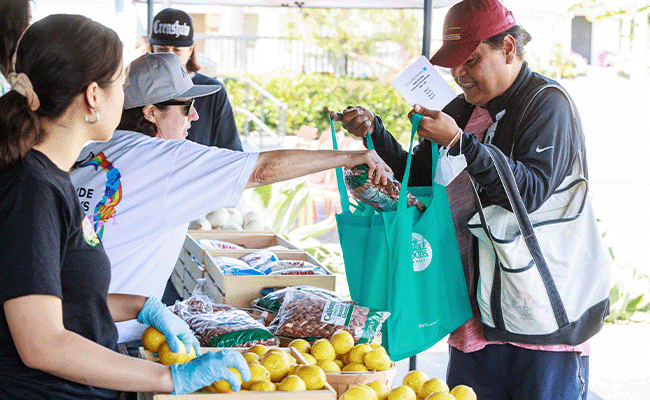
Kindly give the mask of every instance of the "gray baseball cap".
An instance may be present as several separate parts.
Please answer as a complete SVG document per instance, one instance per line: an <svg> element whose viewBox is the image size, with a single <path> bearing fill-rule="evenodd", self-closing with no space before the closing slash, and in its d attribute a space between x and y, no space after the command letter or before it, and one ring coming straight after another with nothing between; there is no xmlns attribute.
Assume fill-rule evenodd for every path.
<svg viewBox="0 0 650 400"><path fill-rule="evenodd" d="M173 99L202 97L216 92L222 88L218 85L195 85L181 60L177 55L170 53L147 53L132 61L127 68L124 89L125 97L124 110L162 102Z"/></svg>

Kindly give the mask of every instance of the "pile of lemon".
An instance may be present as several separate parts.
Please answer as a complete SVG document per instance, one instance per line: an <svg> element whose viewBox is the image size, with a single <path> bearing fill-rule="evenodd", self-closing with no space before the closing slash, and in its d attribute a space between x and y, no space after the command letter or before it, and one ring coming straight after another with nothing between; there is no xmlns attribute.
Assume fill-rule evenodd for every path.
<svg viewBox="0 0 650 400"><path fill-rule="evenodd" d="M428 375L421 371L416 370L408 373L404 378L401 386L396 387L391 390L381 382L375 381L367 385L361 384L351 388L338 400L478 400L475 392L469 387L465 385L459 385L450 390L445 381L437 378L430 379Z"/></svg>
<svg viewBox="0 0 650 400"><path fill-rule="evenodd" d="M325 386L326 378L324 371L315 365L304 365L298 364L296 359L286 351L276 348L267 349L264 345L256 345L245 351L243 355L248 363L251 373L251 379L247 382L242 382L242 390L259 391L293 391L320 390Z"/></svg>
<svg viewBox="0 0 650 400"><path fill-rule="evenodd" d="M269 349L262 345L256 345L245 351L243 355L247 362L251 373L251 379L245 383L242 379L240 372L236 368L228 367L237 377L241 384L242 390L259 391L293 391L316 390L322 389L326 382L326 377L324 372L321 368L314 365L299 365L294 357L286 351L277 348ZM185 363L196 357L193 347L187 355L185 347L181 341L179 353L171 352L164 336L152 326L144 331L142 338L144 348L154 353L158 353L159 360L163 364L169 366L176 363ZM224 380L220 380L209 386L204 387L201 391L208 392L227 393L232 391L230 383Z"/></svg>
<svg viewBox="0 0 650 400"><path fill-rule="evenodd" d="M375 344L355 344L353 337L347 330L338 330L329 339L323 338L316 341L312 344L302 339L293 340L289 345L299 351L304 358L311 364L318 366L329 373L334 373L342 371L356 371L360 372L373 371L383 371L391 368L393 364L386 351L381 345Z"/></svg>

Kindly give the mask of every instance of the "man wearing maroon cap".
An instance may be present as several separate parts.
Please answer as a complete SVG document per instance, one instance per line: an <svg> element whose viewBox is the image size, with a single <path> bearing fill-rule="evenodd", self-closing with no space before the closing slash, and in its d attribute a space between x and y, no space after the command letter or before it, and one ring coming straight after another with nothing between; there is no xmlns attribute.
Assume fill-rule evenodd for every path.
<svg viewBox="0 0 650 400"><path fill-rule="evenodd" d="M583 134L579 115L575 114L575 125L570 100L558 89L544 89L531 100L530 95L543 85L558 83L531 71L523 58L523 47L532 37L515 22L514 16L497 0L464 0L452 7L446 15L443 28L443 45L431 58L432 64L450 68L452 76L463 93L450 102L442 111L430 111L416 104L409 116L414 112L424 115L417 132L424 140L414 148L409 184L415 186L431 186L431 141L450 149L449 155L463 155L468 166L446 187L473 310L475 316L449 335L450 354L447 381L450 387L462 384L472 387L480 400L587 399L589 342L573 346L561 344L551 345L524 344L511 340L499 340L482 325L476 294L478 274L475 270L475 242L466 224L475 209L470 177L479 185L483 205L494 204L510 209L508 199L485 145L490 143L496 146L507 156L522 198L529 213L537 210L570 173L574 161L580 154L586 165ZM332 112L332 118L342 120L344 128L361 138L369 131L377 152L390 166L400 181L404 173L407 154L402 147L384 127L381 119L363 107L348 107L341 117Z"/></svg>

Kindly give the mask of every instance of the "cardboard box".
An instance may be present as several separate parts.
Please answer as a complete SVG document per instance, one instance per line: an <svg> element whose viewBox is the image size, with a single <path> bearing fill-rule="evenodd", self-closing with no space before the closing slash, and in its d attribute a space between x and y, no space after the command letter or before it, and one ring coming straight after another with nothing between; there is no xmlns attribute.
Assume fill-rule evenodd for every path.
<svg viewBox="0 0 650 400"><path fill-rule="evenodd" d="M255 392L251 391L224 393L219 393L197 392L191 394L181 395L177 395L154 393L138 393L138 400L234 400L319 400L337 400L337 393L330 384L326 383L325 387L321 390L283 392L279 391L267 392ZM285 351L290 352L299 364L306 364L305 360L298 353L295 349L281 348ZM158 357L154 357L153 353L140 348L140 357L152 361L158 361ZM202 348L202 352L211 351L218 351L222 349L214 348ZM231 348L243 353L247 349L237 348Z"/></svg>

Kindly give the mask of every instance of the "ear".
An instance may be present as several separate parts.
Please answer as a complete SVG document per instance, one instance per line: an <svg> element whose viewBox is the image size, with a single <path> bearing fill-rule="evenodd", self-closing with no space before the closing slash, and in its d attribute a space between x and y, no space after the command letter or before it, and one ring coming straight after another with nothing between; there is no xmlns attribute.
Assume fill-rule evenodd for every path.
<svg viewBox="0 0 650 400"><path fill-rule="evenodd" d="M516 41L513 36L508 34L504 37L502 45L505 54L506 62L509 64L513 64L517 56Z"/></svg>
<svg viewBox="0 0 650 400"><path fill-rule="evenodd" d="M150 122L154 124L156 123L156 118L155 111L156 109L154 105L147 105L143 107L143 114L145 119Z"/></svg>
<svg viewBox="0 0 650 400"><path fill-rule="evenodd" d="M85 99L90 111L94 110L99 108L99 85L95 82L91 82L93 83L89 84L85 92Z"/></svg>

